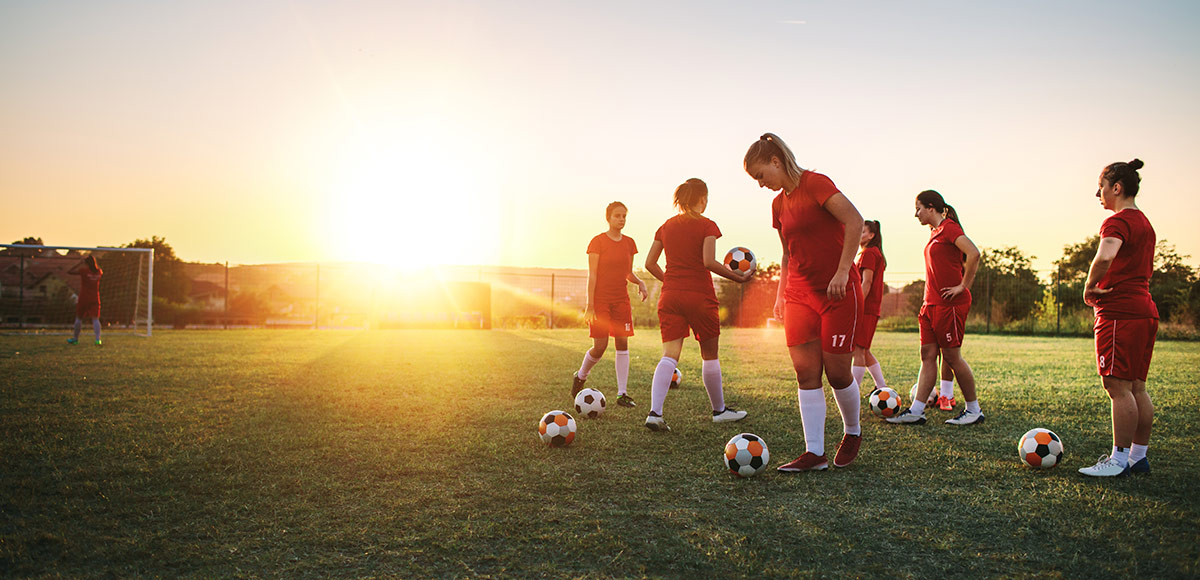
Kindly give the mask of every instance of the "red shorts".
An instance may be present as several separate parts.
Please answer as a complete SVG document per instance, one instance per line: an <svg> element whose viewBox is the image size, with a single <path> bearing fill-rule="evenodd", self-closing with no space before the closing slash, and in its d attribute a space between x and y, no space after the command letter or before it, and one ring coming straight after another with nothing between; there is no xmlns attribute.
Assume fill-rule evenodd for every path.
<svg viewBox="0 0 1200 580"><path fill-rule="evenodd" d="M942 348L961 348L965 332L965 323L970 306L969 301L967 304L951 306L926 304L921 307L918 317L921 345L935 343Z"/></svg>
<svg viewBox="0 0 1200 580"><path fill-rule="evenodd" d="M628 337L633 335L631 303L627 300L621 302L601 303L595 303L596 321L589 323L590 337L594 338L621 337Z"/></svg>
<svg viewBox="0 0 1200 580"><path fill-rule="evenodd" d="M1125 380L1146 380L1152 356L1159 321L1153 318L1135 319L1113 319L1097 316L1094 324L1095 344L1099 376L1110 376Z"/></svg>
<svg viewBox="0 0 1200 580"><path fill-rule="evenodd" d="M78 302L76 310L76 317L81 319L98 318L100 317L100 304L96 303L92 303Z"/></svg>
<svg viewBox="0 0 1200 580"><path fill-rule="evenodd" d="M658 307L659 324L663 342L668 342L688 337L689 329L694 333L696 340L701 342L718 337L720 333L719 318L719 303L715 296L704 293L684 291L667 291L660 295Z"/></svg>
<svg viewBox="0 0 1200 580"><path fill-rule="evenodd" d="M855 331L854 343L856 347L869 350L872 343L879 317L878 315L863 314L858 320Z"/></svg>
<svg viewBox="0 0 1200 580"><path fill-rule="evenodd" d="M786 341L789 347L801 345L820 339L823 351L833 354L843 354L852 352L855 339L855 332L858 319L862 309L861 285L854 283L848 285L848 292L843 299L836 301L827 300L825 291L811 292L789 292L785 304L784 321Z"/></svg>

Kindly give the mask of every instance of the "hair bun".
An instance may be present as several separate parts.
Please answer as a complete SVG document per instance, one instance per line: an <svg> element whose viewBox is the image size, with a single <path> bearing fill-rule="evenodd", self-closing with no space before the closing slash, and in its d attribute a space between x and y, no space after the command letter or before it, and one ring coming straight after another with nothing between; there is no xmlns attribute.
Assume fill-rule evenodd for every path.
<svg viewBox="0 0 1200 580"><path fill-rule="evenodd" d="M1128 166L1135 170L1135 171L1140 169L1144 166L1144 162L1139 159L1134 158L1132 161L1128 162Z"/></svg>
<svg viewBox="0 0 1200 580"><path fill-rule="evenodd" d="M765 140L770 141L772 137L772 133L764 133L760 138L761 140Z"/></svg>

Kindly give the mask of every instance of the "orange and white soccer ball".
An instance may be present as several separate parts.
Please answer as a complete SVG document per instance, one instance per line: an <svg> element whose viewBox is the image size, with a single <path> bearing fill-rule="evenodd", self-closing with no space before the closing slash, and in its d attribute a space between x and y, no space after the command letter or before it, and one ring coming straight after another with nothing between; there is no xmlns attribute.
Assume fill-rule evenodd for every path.
<svg viewBox="0 0 1200 580"><path fill-rule="evenodd" d="M669 386L670 389L678 388L681 384L682 380L682 376L677 366L677 368L673 372Z"/></svg>
<svg viewBox="0 0 1200 580"><path fill-rule="evenodd" d="M769 463L770 454L765 441L756 435L748 433L740 433L729 440L726 444L723 459L730 472L741 477L751 477L764 471Z"/></svg>
<svg viewBox="0 0 1200 580"><path fill-rule="evenodd" d="M1018 444L1018 453L1023 463L1027 466L1040 469L1053 467L1060 463L1064 453L1064 449L1061 439L1050 430L1042 428L1034 428L1025 433Z"/></svg>
<svg viewBox="0 0 1200 580"><path fill-rule="evenodd" d="M732 270L739 273L753 272L756 267L756 259L752 251L743 247L735 247L727 252L724 259L724 264Z"/></svg>
<svg viewBox="0 0 1200 580"><path fill-rule="evenodd" d="M899 394L894 390L885 386L884 388L874 390L871 394L869 400L869 405L871 410L875 415L886 418L891 417L898 413L903 403Z"/></svg>
<svg viewBox="0 0 1200 580"><path fill-rule="evenodd" d="M564 447L570 445L576 437L576 422L570 414L560 410L554 410L545 414L539 422L538 428L539 436L544 443L554 447Z"/></svg>

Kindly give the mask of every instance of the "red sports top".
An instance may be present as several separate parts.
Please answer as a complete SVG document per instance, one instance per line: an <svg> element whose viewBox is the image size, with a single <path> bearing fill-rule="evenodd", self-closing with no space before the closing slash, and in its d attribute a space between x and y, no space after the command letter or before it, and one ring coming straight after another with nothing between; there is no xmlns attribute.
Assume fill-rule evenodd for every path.
<svg viewBox="0 0 1200 580"><path fill-rule="evenodd" d="M810 171L803 171L797 187L788 194L780 193L772 202L773 227L781 231L788 253L788 272L787 293L806 291L825 292L838 267L844 243L845 226L823 207L824 202L840 191L826 175ZM851 280L855 278L856 268L852 268Z"/></svg>
<svg viewBox="0 0 1200 580"><path fill-rule="evenodd" d="M972 298L969 288L950 301L945 300L940 293L942 289L962 284L964 272L964 253L954 244L958 238L965 235L960 225L948 217L936 228L932 230L930 239L924 250L926 269L926 281L924 305L970 305Z"/></svg>
<svg viewBox="0 0 1200 580"><path fill-rule="evenodd" d="M1111 319L1160 318L1149 291L1149 281L1152 275L1156 237L1155 231L1144 214L1137 209L1126 209L1112 215L1103 222L1100 232L1101 238L1116 238L1122 240L1122 244L1103 279L1097 285L1101 288L1111 288L1112 292L1100 296L1095 307L1095 313Z"/></svg>
<svg viewBox="0 0 1200 580"><path fill-rule="evenodd" d="M863 314L878 316L880 312L880 308L884 289L883 274L886 267L886 262L879 247L869 246L862 251L856 264L861 274L866 270L873 270L873 276L870 291L864 301Z"/></svg>
<svg viewBox="0 0 1200 580"><path fill-rule="evenodd" d="M594 303L630 302L627 288L627 276L631 272L633 257L638 252L635 242L631 237L623 235L621 241L614 241L604 232L592 238L587 249L587 254L596 254L600 257L597 269Z"/></svg>
<svg viewBox="0 0 1200 580"><path fill-rule="evenodd" d="M654 240L662 242L666 258L666 265L663 286L663 291L685 291L698 292L716 297L710 270L705 267L703 259L703 242L706 237L711 236L718 238L722 235L716 223L704 216L694 217L684 213L667 220L655 233Z"/></svg>
<svg viewBox="0 0 1200 580"><path fill-rule="evenodd" d="M84 305L100 305L99 286L103 271L94 272L89 268L84 266L79 273L81 281L81 288L78 303Z"/></svg>

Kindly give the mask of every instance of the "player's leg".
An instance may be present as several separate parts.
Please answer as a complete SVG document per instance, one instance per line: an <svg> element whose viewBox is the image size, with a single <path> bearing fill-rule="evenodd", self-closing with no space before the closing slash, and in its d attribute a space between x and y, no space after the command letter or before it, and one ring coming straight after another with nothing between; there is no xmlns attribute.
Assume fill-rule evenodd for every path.
<svg viewBox="0 0 1200 580"><path fill-rule="evenodd" d="M789 354L797 380L797 396L806 448L805 453L795 460L779 467L778 471L791 472L828 469L824 446L824 431L827 407L822 386L823 363L820 337L821 327L820 315L810 304L788 301L785 305L784 325Z"/></svg>
<svg viewBox="0 0 1200 580"><path fill-rule="evenodd" d="M984 417L978 399L976 385L971 367L961 354L961 346L952 348L942 348L943 359L949 363L954 372L963 393L966 408L956 417L945 422L957 425L964 425L977 423L983 421ZM953 408L952 403L949 408Z"/></svg>
<svg viewBox="0 0 1200 580"><path fill-rule="evenodd" d="M713 423L738 421L746 417L747 412L729 407L725 404L723 389L723 377L718 355L719 347L719 337L714 337L700 342L700 346L702 362L702 380L709 398L712 411Z"/></svg>
<svg viewBox="0 0 1200 580"><path fill-rule="evenodd" d="M852 373L856 381L861 384L863 379L866 375L867 371L867 349L856 345L853 350L852 363Z"/></svg>
<svg viewBox="0 0 1200 580"><path fill-rule="evenodd" d="M1150 469L1147 455L1155 407L1146 389L1146 379L1151 361L1158 324L1156 320L1146 319L1136 325L1143 347L1140 352L1133 353L1133 360L1138 364L1132 370L1132 392L1137 405L1138 421L1130 449L1129 466L1130 473L1148 473Z"/></svg>
<svg viewBox="0 0 1200 580"><path fill-rule="evenodd" d="M68 340L68 343L73 344L77 344L79 335L80 335L82 326L82 317L76 316L74 323L73 334L72 338Z"/></svg>
<svg viewBox="0 0 1200 580"><path fill-rule="evenodd" d="M860 328L866 333L866 327L862 322L861 312L862 308L860 286L852 284L848 293L843 299L826 307L822 313L821 324L822 364L826 378L833 389L834 398L843 421L843 434L834 458L834 467L847 467L857 456L861 442L861 427L859 422L861 410L861 397L859 383L852 370L852 349L858 337L856 333Z"/></svg>
<svg viewBox="0 0 1200 580"><path fill-rule="evenodd" d="M953 395L954 374L951 364L944 356L941 361L941 367L939 397L938 402L940 407L944 397L948 404L948 408L943 407L943 411L952 409L956 402ZM964 392L964 399L966 398Z"/></svg>
<svg viewBox="0 0 1200 580"><path fill-rule="evenodd" d="M656 367L652 377L651 394L651 408L645 423L646 427L654 431L671 431L663 418L663 410L671 379L677 365L682 349L683 337L663 342L663 355Z"/></svg>
<svg viewBox="0 0 1200 580"><path fill-rule="evenodd" d="M914 389L910 392L910 406L902 410L894 416L885 419L888 423L905 424L922 424L926 422L924 412L930 394L934 392L934 384L937 379L938 359L940 352L934 333L929 306L922 306L918 318L921 345L919 350L920 362L920 369L917 382Z"/></svg>
<svg viewBox="0 0 1200 580"><path fill-rule="evenodd" d="M589 323L589 335L593 340L593 346L585 352L580 368L573 376L572 387L572 398L576 395L583 387L592 369L601 359L607 347L608 339L610 335L610 319L607 306L602 304L596 304L596 319Z"/></svg>
<svg viewBox="0 0 1200 580"><path fill-rule="evenodd" d="M99 346L102 344L101 339L101 325L99 317L92 317L92 325L93 327L95 344Z"/></svg>
<svg viewBox="0 0 1200 580"><path fill-rule="evenodd" d="M630 361L628 346L629 337L633 335L632 316L631 306L627 300L625 302L612 304L610 315L611 322L610 333L613 337L614 350L614 362L618 397L617 402L619 406L630 407L636 406L632 398L628 396L627 389Z"/></svg>
<svg viewBox="0 0 1200 580"><path fill-rule="evenodd" d="M1133 394L1133 381L1105 375L1102 379L1103 385L1111 400L1111 416L1113 432L1113 445L1111 453L1106 457L1102 457L1095 466L1079 469L1080 473L1093 476L1117 476L1126 474L1132 442L1138 426L1139 419L1136 399Z"/></svg>

